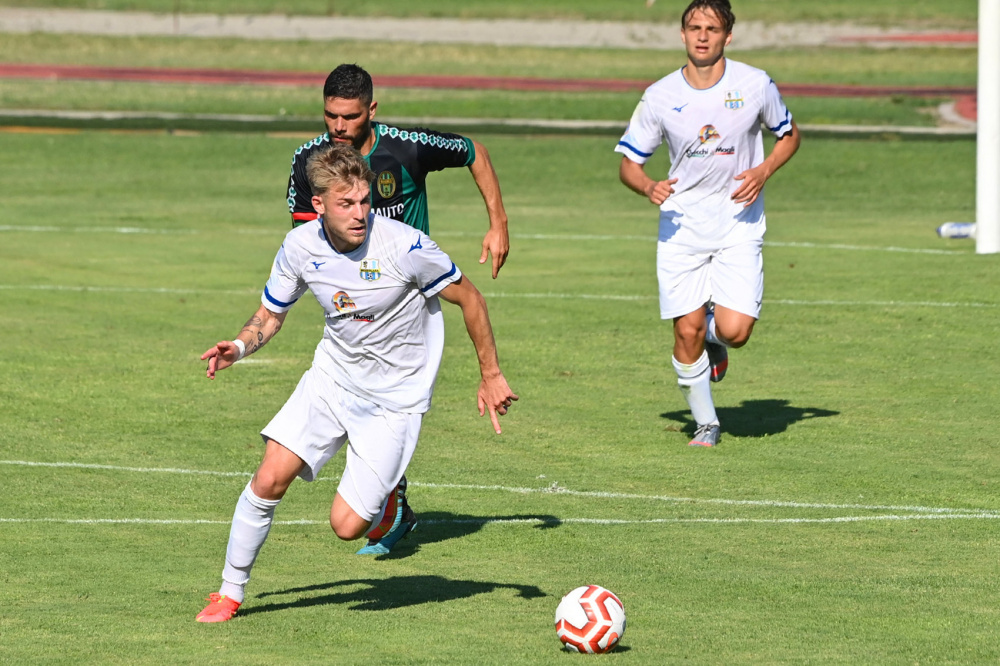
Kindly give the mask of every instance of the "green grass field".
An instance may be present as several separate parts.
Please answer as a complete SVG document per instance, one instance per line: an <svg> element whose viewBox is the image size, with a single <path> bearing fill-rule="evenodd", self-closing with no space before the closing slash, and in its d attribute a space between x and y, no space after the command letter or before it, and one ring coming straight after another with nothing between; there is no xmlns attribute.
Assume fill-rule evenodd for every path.
<svg viewBox="0 0 1000 666"><path fill-rule="evenodd" d="M689 450L691 423L670 366L671 332L658 318L654 274L656 210L618 183L614 137L479 134L500 174L512 235L511 257L496 282L476 261L486 222L482 202L468 174L459 169L430 176L431 233L487 296L505 372L520 398L497 437L476 411L477 365L456 308L446 307L448 338L437 389L408 478L420 528L387 558L359 558L325 523L344 457L335 457L315 484L295 483L280 506L239 617L221 627L193 622L207 595L217 590L234 503L263 452L258 434L307 368L322 330L321 312L308 297L293 309L281 334L257 355L208 382L199 356L211 343L234 336L253 310L289 220L283 194L292 150L312 135L42 130L0 132L0 302L7 317L0 339L0 664L453 664L550 664L590 659L561 652L551 621L561 595L584 583L603 584L623 598L629 626L619 651L599 659L623 664L822 663L995 663L1000 660L998 550L1000 447L992 418L1000 363L987 336L1000 326L999 259L975 254L973 241L937 239L937 224L974 219L974 139L805 138L801 152L769 184L764 315L748 347L732 353L729 376L713 388L725 435L717 450ZM679 53L337 43L323 46L323 63L299 43L2 35L0 62L316 70L357 59L372 72L654 79L678 64ZM311 89L28 81L0 81L0 107L315 115L319 126L317 91ZM974 86L975 50L800 49L747 55L780 82ZM627 119L638 96L391 90L379 91L380 116ZM298 3L251 0L238 11L593 18L675 20L673 3L523 2ZM741 1L739 20L855 20L945 28L974 28L975 2ZM934 124L925 99L788 99L799 123ZM233 11L233 3L16 0L7 6L80 6L171 11ZM665 174L664 150L649 167Z"/></svg>
<svg viewBox="0 0 1000 666"><path fill-rule="evenodd" d="M1000 365L984 337L1000 325L997 258L975 255L971 241L941 241L932 232L937 223L974 217L974 141L806 139L798 157L770 183L765 312L749 346L732 354L729 377L714 390L726 434L714 451L686 448L691 426L669 364L670 328L658 320L654 271L655 211L617 182L617 161L608 138L484 136L502 180L513 235L511 259L495 283L475 261L486 221L469 175L450 171L431 177L432 233L488 297L505 371L521 398L497 437L475 410L476 365L455 308L447 310L449 335L437 391L409 477L421 526L391 557L360 558L324 524L343 458L335 458L317 483L292 485L259 561L241 617L221 627L192 621L208 593L217 588L233 504L262 451L257 432L282 403L309 362L322 327L318 307L304 299L266 350L209 383L197 356L212 343L233 336L252 311L288 222L282 189L291 152L302 136L82 132L1 134L0 289L7 322L0 346L3 502L0 512L0 662L7 663L426 663L552 663L582 658L561 653L550 621L561 594L583 583L604 584L623 598L630 623L615 663L986 663L998 660L998 445L991 417Z"/></svg>

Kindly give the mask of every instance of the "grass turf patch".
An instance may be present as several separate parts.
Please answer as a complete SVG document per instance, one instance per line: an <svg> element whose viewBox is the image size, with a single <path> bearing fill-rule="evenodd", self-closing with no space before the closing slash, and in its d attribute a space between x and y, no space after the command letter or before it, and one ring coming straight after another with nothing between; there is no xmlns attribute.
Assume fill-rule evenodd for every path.
<svg viewBox="0 0 1000 666"><path fill-rule="evenodd" d="M549 663L560 656L551 621L560 594L590 581L613 589L625 602L630 625L617 658L639 663L996 661L996 533L998 455L989 411L1000 396L988 377L1000 370L971 331L997 328L1000 306L989 286L1000 278L995 257L974 255L971 242L937 240L934 225L973 215L974 141L806 139L800 154L768 184L765 312L749 346L733 353L727 381L713 387L725 431L720 448L696 451L684 446L692 427L669 366L670 328L656 318L655 209L619 184L611 139L484 136L503 184L513 237L510 260L495 283L475 261L486 225L482 201L463 169L434 174L430 182L431 232L488 298L505 372L521 398L496 436L475 410L476 363L456 309L446 308L448 339L433 410L428 414L409 477L421 526L394 554L379 561L358 557L324 525L343 457L334 458L316 484L295 483L277 511L277 524L259 560L242 617L219 628L197 625L192 619L218 581L232 507L262 451L257 431L280 406L306 367L321 330L319 307L305 299L291 311L283 332L258 354L208 383L198 355L216 340L231 337L254 309L273 256L289 223L282 191L295 138L247 135L81 134L0 135L5 206L0 207L0 287L8 319L0 363L1 449L6 498L0 516L1 661L58 663L271 662L294 658L351 662L386 635L394 637L378 655L386 663ZM190 521L182 524L63 522L69 520ZM649 168L666 172L663 154Z"/></svg>

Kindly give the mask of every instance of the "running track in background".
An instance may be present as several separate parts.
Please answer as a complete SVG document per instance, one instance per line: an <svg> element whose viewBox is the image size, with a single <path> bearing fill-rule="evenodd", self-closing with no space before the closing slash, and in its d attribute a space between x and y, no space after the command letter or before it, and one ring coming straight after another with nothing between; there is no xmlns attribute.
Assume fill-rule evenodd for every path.
<svg viewBox="0 0 1000 666"><path fill-rule="evenodd" d="M238 84L284 86L322 86L327 73L191 68L108 67L71 65L0 63L0 78L24 78L58 80L90 80L229 85ZM455 76L416 75L406 76L376 75L372 77L377 87L391 88L398 87L563 92L642 92L652 81L613 79L554 79L519 77ZM972 119L976 117L975 87L825 85L781 83L779 88L787 96L832 97L863 97L900 95L918 97L947 97L956 99L956 109L962 116Z"/></svg>

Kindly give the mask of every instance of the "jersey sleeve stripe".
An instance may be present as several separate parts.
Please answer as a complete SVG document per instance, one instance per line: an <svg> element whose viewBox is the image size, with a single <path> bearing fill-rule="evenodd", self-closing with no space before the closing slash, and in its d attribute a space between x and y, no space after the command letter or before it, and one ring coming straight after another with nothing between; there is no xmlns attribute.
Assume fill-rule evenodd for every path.
<svg viewBox="0 0 1000 666"><path fill-rule="evenodd" d="M626 141L619 141L618 145L626 148L630 151L644 158L648 158L652 156L652 153L646 153L637 149Z"/></svg>
<svg viewBox="0 0 1000 666"><path fill-rule="evenodd" d="M421 292L424 293L432 289L441 282L446 279L452 276L457 272L457 268L453 261L452 263L450 271L449 271L421 289Z"/></svg>
<svg viewBox="0 0 1000 666"><path fill-rule="evenodd" d="M288 308L292 306L298 299L286 303L278 300L272 296L265 285L264 291L264 295L267 300L277 306L283 308Z"/></svg>
<svg viewBox="0 0 1000 666"><path fill-rule="evenodd" d="M469 156L464 166L471 166L475 162L476 158L476 153L474 144L470 138L464 137L463 138L466 144Z"/></svg>
<svg viewBox="0 0 1000 666"><path fill-rule="evenodd" d="M310 221L315 219L319 217L317 213L313 212L297 212L292 214L293 219L297 220L306 221Z"/></svg>
<svg viewBox="0 0 1000 666"><path fill-rule="evenodd" d="M791 120L790 113L786 110L785 119L774 128L768 128L771 132L777 135L784 128L788 126L789 131L791 129L790 124ZM784 132L781 133L784 134Z"/></svg>

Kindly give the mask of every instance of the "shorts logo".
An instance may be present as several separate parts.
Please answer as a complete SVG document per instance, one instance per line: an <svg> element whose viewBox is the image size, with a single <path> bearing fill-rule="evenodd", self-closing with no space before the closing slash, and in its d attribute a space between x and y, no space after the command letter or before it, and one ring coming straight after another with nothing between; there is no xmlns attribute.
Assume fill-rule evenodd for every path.
<svg viewBox="0 0 1000 666"><path fill-rule="evenodd" d="M377 175L377 186L379 194L385 199L388 199L392 197L396 190L396 181L394 175L388 171L383 171Z"/></svg>
<svg viewBox="0 0 1000 666"><path fill-rule="evenodd" d="M368 281L377 281L380 277L381 273L378 259L366 258L361 261L359 270L361 278Z"/></svg>
<svg viewBox="0 0 1000 666"><path fill-rule="evenodd" d="M721 139L721 136L713 125L706 125L699 131L699 140L701 144L717 141Z"/></svg>
<svg viewBox="0 0 1000 666"><path fill-rule="evenodd" d="M737 110L744 106L744 100L742 96L741 91L737 90L725 91L725 107L732 110Z"/></svg>
<svg viewBox="0 0 1000 666"><path fill-rule="evenodd" d="M338 313L344 313L348 311L356 309L356 305L352 298L344 291L338 291L333 298L332 303Z"/></svg>

